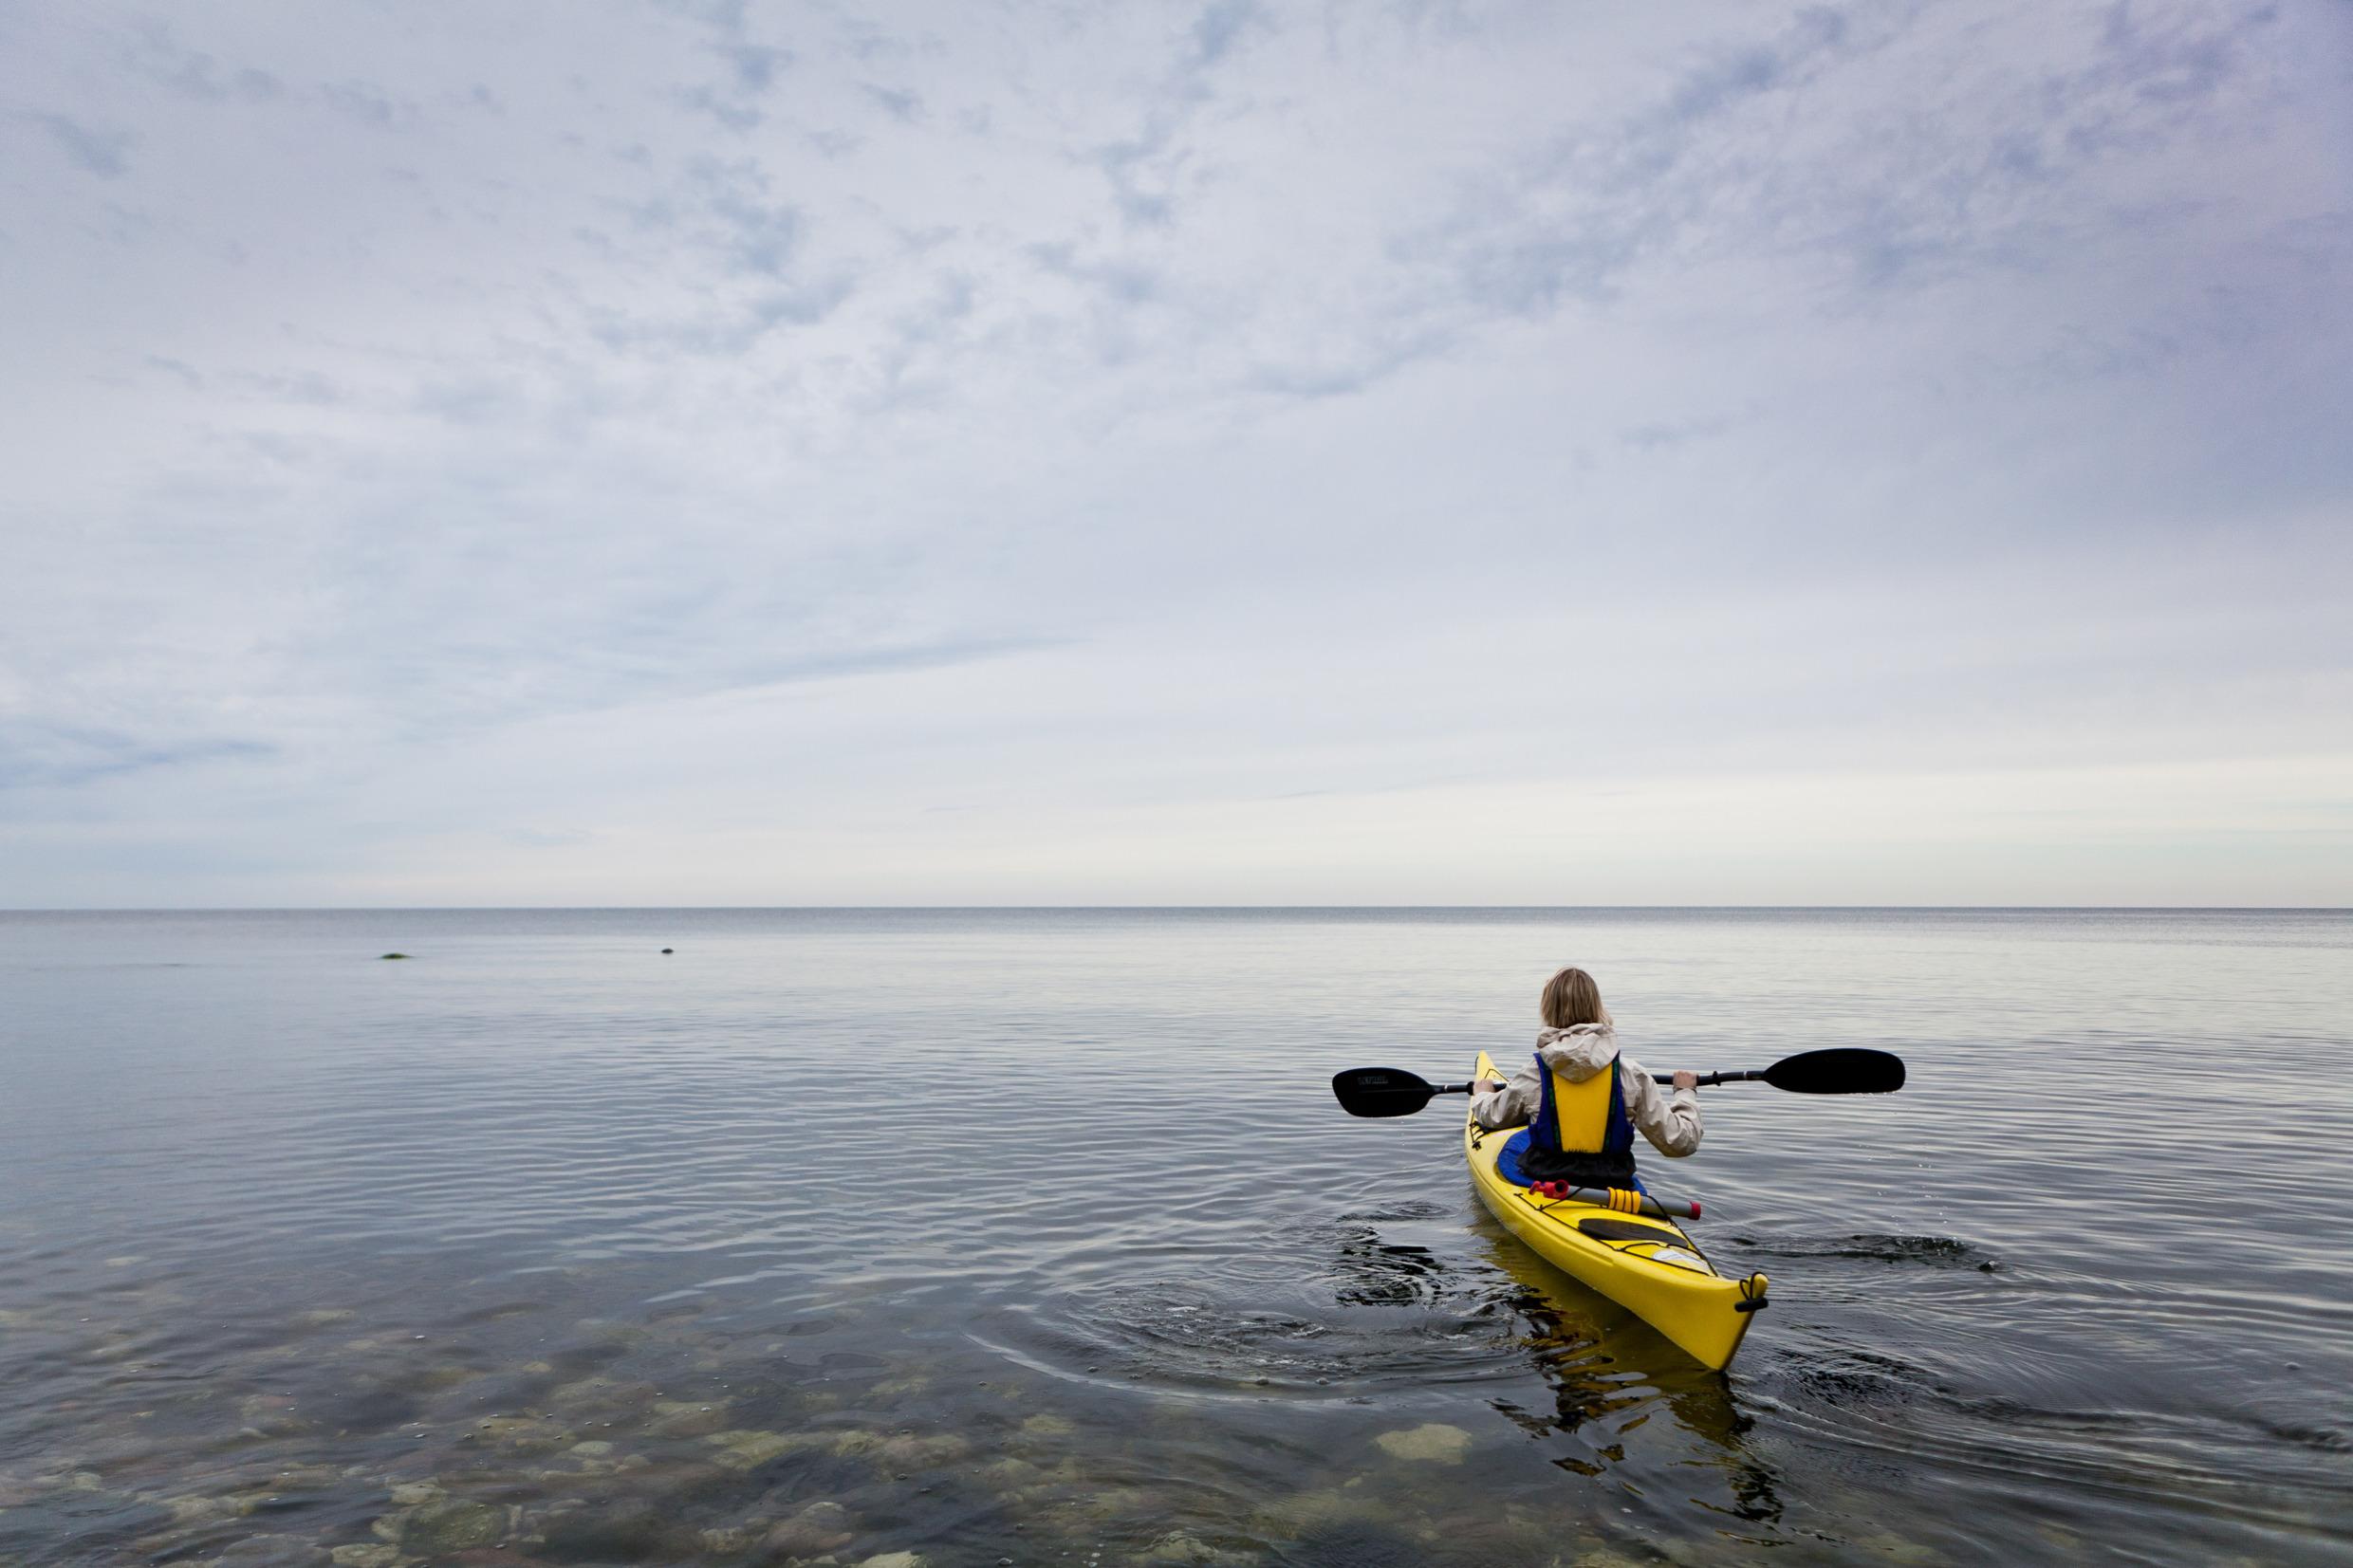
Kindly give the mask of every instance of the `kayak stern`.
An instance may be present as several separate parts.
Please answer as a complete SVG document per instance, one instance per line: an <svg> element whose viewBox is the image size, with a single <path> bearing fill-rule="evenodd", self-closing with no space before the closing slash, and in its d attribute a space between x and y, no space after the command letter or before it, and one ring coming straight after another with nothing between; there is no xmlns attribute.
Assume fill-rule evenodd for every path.
<svg viewBox="0 0 2353 1568"><path fill-rule="evenodd" d="M1759 1272L1736 1280L1719 1275L1694 1240L1673 1220L1653 1216L1634 1218L1597 1205L1546 1198L1503 1177L1496 1169L1497 1155L1515 1129L1490 1133L1467 1116L1464 1134L1466 1156L1479 1198L1499 1224L1548 1263L1640 1318L1712 1371L1725 1368L1737 1351L1755 1314L1767 1305L1768 1278ZM1473 1077L1497 1077L1487 1053L1478 1056Z"/></svg>

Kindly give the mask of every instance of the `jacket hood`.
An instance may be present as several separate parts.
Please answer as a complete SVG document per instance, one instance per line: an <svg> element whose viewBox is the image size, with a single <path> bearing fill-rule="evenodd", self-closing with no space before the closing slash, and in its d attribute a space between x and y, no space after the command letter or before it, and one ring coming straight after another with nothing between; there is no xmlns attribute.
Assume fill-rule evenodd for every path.
<svg viewBox="0 0 2353 1568"><path fill-rule="evenodd" d="M1548 1068L1573 1082L1581 1082L1603 1071L1619 1054L1619 1045L1612 1025L1603 1024L1581 1024L1565 1029L1546 1028L1538 1036L1538 1053Z"/></svg>

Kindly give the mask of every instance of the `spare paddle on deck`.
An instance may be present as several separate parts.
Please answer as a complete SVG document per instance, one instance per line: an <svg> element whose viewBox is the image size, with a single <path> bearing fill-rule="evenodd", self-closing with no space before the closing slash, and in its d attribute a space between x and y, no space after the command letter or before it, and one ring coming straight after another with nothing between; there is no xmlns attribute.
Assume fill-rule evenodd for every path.
<svg viewBox="0 0 2353 1568"><path fill-rule="evenodd" d="M1632 1212L1665 1218L1698 1219L1702 1211L1698 1201L1658 1195L1638 1190L1572 1187L1566 1183L1539 1183L1528 1190L1529 1201L1542 1205L1547 1202L1573 1204L1627 1211L1622 1206L1631 1197ZM1593 1228L1597 1223L1605 1225L1609 1222L1586 1220L1579 1226L1589 1234L1606 1235ZM1676 1238L1652 1233L1656 1240L1672 1241ZM1641 1239L1621 1235L1617 1239Z"/></svg>
<svg viewBox="0 0 2353 1568"><path fill-rule="evenodd" d="M1822 1095L1893 1093L1905 1082L1905 1063L1891 1053L1859 1048L1830 1048L1788 1057L1762 1071L1712 1073L1698 1077L1699 1085L1758 1080L1788 1092ZM1473 1092L1475 1083L1432 1085L1416 1075L1397 1069L1368 1068L1339 1072L1332 1080L1333 1091L1344 1112L1362 1117L1393 1117L1418 1113L1435 1096ZM1659 1083L1672 1083L1673 1074L1654 1074Z"/></svg>

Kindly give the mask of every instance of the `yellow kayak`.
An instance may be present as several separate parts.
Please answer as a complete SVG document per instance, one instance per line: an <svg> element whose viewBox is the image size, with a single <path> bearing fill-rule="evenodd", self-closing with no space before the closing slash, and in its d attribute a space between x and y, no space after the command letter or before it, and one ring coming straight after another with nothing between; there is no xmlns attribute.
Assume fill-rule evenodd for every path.
<svg viewBox="0 0 2353 1568"><path fill-rule="evenodd" d="M1719 1275L1687 1233L1670 1218L1624 1212L1602 1205L1548 1198L1502 1177L1496 1168L1498 1154L1516 1129L1490 1133L1467 1117L1464 1142L1470 1170L1481 1200L1497 1221L1548 1263L1635 1314L1710 1369L1722 1370L1734 1356L1757 1309L1765 1304L1768 1280L1762 1273L1736 1280ZM1473 1078L1501 1077L1485 1052L1479 1054Z"/></svg>

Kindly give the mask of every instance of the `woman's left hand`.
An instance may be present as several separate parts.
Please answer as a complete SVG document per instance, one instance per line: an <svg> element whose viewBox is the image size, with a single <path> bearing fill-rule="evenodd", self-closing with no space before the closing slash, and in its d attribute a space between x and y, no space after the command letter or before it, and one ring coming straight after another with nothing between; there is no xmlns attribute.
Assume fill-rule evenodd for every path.
<svg viewBox="0 0 2353 1568"><path fill-rule="evenodd" d="M1677 1090L1696 1089L1697 1074L1685 1070L1678 1070L1673 1074L1673 1087Z"/></svg>

